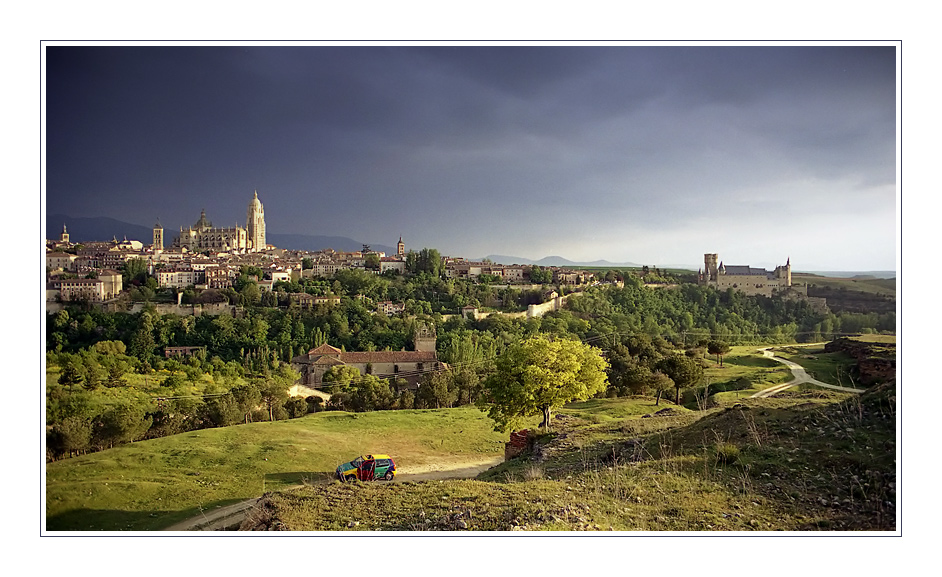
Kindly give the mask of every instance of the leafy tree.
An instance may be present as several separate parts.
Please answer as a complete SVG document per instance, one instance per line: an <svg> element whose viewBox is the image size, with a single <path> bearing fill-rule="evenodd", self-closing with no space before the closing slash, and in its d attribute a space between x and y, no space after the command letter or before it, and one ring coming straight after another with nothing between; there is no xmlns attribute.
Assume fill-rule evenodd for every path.
<svg viewBox="0 0 942 577"><path fill-rule="evenodd" d="M680 390L697 384L703 376L703 369L699 363L695 360L682 355L673 354L663 358L656 367L673 381L676 392L675 397L675 404L680 404Z"/></svg>
<svg viewBox="0 0 942 577"><path fill-rule="evenodd" d="M131 258L126 260L122 268L122 278L125 289L129 284L144 285L147 280L148 263L146 259L140 258Z"/></svg>
<svg viewBox="0 0 942 577"><path fill-rule="evenodd" d="M526 416L543 415L541 426L549 428L552 410L574 400L584 400L604 390L607 384L606 371L608 364L602 357L599 349L574 340L550 340L542 336L529 338L509 346L495 361L495 372L484 381L485 394L480 397L478 404L496 424L495 430L503 432L509 427L515 428Z"/></svg>
<svg viewBox="0 0 942 577"><path fill-rule="evenodd" d="M204 411L206 417L214 426L221 427L229 426L239 422L242 418L242 413L232 393L216 397L212 397L205 402Z"/></svg>
<svg viewBox="0 0 942 577"><path fill-rule="evenodd" d="M458 394L457 389L453 386L451 377L445 372L435 372L425 376L416 393L415 403L423 408L451 408L458 399Z"/></svg>
<svg viewBox="0 0 942 577"><path fill-rule="evenodd" d="M665 374L659 371L651 372L650 383L651 387L656 391L656 406L659 405L659 401L663 393L669 390L675 386L673 381Z"/></svg>
<svg viewBox="0 0 942 577"><path fill-rule="evenodd" d="M249 422L252 411L260 404L262 399L261 394L257 386L254 383L250 382L246 384L233 387L230 391L243 417L245 423Z"/></svg>
<svg viewBox="0 0 942 577"><path fill-rule="evenodd" d="M131 442L142 438L152 424L152 417L148 415L143 406L130 401L117 404L99 416L96 423L93 437L99 447L109 446L113 448L115 444Z"/></svg>
<svg viewBox="0 0 942 577"><path fill-rule="evenodd" d="M721 367L723 366L722 357L726 355L731 349L730 345L721 341L712 340L708 342L707 349L709 354L716 355L718 361Z"/></svg>
<svg viewBox="0 0 942 577"><path fill-rule="evenodd" d="M73 415L64 418L53 426L48 445L56 452L60 454L64 453L71 457L73 453L82 452L88 450L90 446L92 424L89 418Z"/></svg>
<svg viewBox="0 0 942 577"><path fill-rule="evenodd" d="M85 380L84 375L74 362L70 361L62 365L62 370L58 380L58 383L69 388L70 395L71 394L75 385L81 385Z"/></svg>
<svg viewBox="0 0 942 577"><path fill-rule="evenodd" d="M328 385L328 390L332 393L341 392L351 387L352 384L360 380L362 377L358 369L352 366L344 365L332 366L322 375L322 383Z"/></svg>
<svg viewBox="0 0 942 577"><path fill-rule="evenodd" d="M288 415L288 417L292 419L304 416L308 413L308 404L304 398L300 397L292 397L285 402L284 407Z"/></svg>
<svg viewBox="0 0 942 577"><path fill-rule="evenodd" d="M130 353L143 361L147 360L153 355L156 345L154 337L154 319L152 314L148 312L143 312L140 316L140 321L137 329L131 338Z"/></svg>

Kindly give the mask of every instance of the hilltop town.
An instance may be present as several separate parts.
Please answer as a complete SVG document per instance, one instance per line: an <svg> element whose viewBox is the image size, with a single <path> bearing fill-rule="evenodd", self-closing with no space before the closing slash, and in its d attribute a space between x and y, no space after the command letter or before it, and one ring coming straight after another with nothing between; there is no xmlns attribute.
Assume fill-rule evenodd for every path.
<svg viewBox="0 0 942 577"><path fill-rule="evenodd" d="M333 250L305 251L276 247L266 243L264 209L256 191L248 206L246 227L215 227L203 211L192 227L183 227L170 243L165 245L165 231L158 221L154 226L151 244L126 239L76 244L71 242L65 225L59 239L46 241L46 312L59 310L61 303L84 301L103 304L108 310L137 310L132 303L152 300L156 291L174 291L178 305L193 304L184 301L184 291L221 291L236 286L238 277L247 270L254 272L253 281L261 292L271 291L279 284L310 278L332 279L339 270L354 270L374 274L402 274L419 266L438 269L446 279L488 279L494 284L583 286L596 280L592 272L564 268L521 265L503 265L435 254L439 263L423 263L418 260L430 257L430 252L407 251L402 238L398 239L396 255L373 250L367 244L359 251L346 252ZM145 291L122 295L121 271L130 265L146 272ZM329 293L318 295L301 292L287 294L288 303L304 307L339 303L340 297ZM375 310L390 315L404 311L403 302L374 302ZM217 297L215 302L199 301L203 313L214 308L204 306L225 300Z"/></svg>

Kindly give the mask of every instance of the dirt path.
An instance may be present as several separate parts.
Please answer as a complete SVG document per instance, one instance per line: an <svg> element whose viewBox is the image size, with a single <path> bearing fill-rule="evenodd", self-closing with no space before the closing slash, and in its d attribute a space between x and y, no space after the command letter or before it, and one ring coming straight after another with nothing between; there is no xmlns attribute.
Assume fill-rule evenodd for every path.
<svg viewBox="0 0 942 577"><path fill-rule="evenodd" d="M789 360L775 356L772 352L768 350L771 346L760 349L764 356L786 365L791 370L793 377L791 381L765 389L751 396L751 398L761 398L768 397L774 394L800 384L807 383L817 386L833 390L844 392L861 393L862 390L832 385L819 381L808 375L804 368L800 365ZM805 345L796 345L799 346L810 346L823 343L813 343Z"/></svg>
<svg viewBox="0 0 942 577"><path fill-rule="evenodd" d="M393 482L418 481L471 478L503 461L502 455L467 460L458 460L434 464L402 467ZM183 532L188 531L212 531L225 530L240 524L246 514L257 502L258 497L234 504L203 512L199 516L174 524L163 531Z"/></svg>

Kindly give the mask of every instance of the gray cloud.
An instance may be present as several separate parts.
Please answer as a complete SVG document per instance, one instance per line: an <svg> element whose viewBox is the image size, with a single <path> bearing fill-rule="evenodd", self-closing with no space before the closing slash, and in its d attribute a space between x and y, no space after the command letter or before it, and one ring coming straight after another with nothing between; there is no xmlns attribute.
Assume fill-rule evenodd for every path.
<svg viewBox="0 0 942 577"><path fill-rule="evenodd" d="M272 232L346 235L368 242L392 243L401 234L411 247L434 246L452 254L514 253L536 259L552 252L570 258L696 263L715 243L728 247L732 261L778 260L778 253L812 255L828 268L892 268L895 212L895 55L893 47L789 47L246 47L49 47L47 62L47 207L76 215L104 215L140 223L191 224L204 206L215 222L242 222L250 192L257 188ZM862 224L874 231L863 247L823 254L813 249ZM778 231L769 243L754 241L757 232ZM880 255L883 261L870 263L859 255Z"/></svg>

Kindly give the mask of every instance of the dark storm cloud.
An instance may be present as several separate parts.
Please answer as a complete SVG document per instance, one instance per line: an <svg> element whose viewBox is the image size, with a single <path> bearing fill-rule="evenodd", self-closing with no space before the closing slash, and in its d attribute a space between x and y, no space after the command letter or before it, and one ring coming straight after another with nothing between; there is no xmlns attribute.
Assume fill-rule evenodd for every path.
<svg viewBox="0 0 942 577"><path fill-rule="evenodd" d="M580 259L647 260L645 253L710 222L715 233L663 254L675 262L696 262L711 242L736 251L734 223L779 223L782 210L795 216L825 212L838 230L854 227L849 218L893 221L895 201L895 49L891 47L50 47L47 54L47 209L81 215L104 215L147 224L157 216L173 225L193 223L203 206L216 223L242 222L252 189L259 188L270 231L344 235L390 245L402 233L410 242L469 257L502 252L537 258L553 252ZM806 242L787 237L782 245Z"/></svg>

